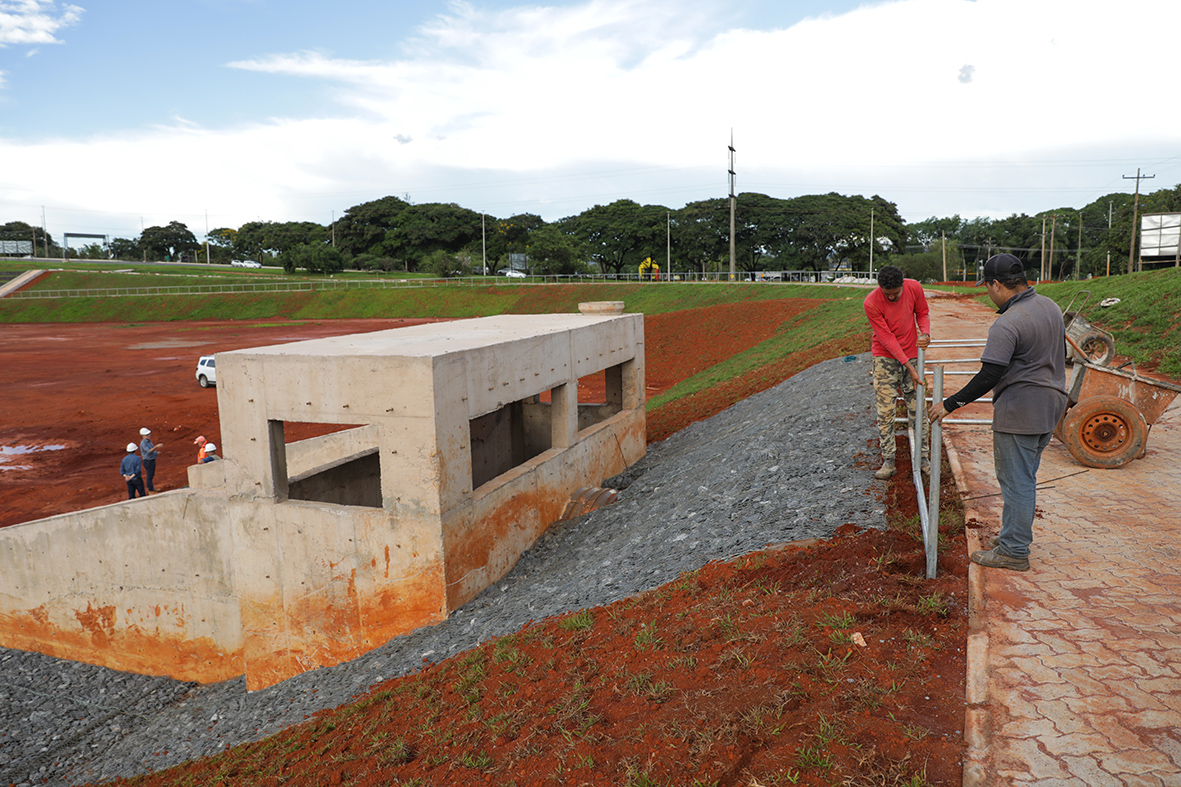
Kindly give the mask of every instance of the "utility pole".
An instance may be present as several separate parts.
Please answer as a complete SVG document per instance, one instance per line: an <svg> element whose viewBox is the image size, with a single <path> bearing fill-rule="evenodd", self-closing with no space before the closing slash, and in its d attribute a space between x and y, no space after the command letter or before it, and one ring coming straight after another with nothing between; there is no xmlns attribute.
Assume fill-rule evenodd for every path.
<svg viewBox="0 0 1181 787"><path fill-rule="evenodd" d="M1128 266L1128 272L1131 273L1133 268L1136 244L1136 238L1138 227L1138 210L1139 184L1141 179L1152 179L1156 175L1146 176L1142 176L1139 167L1135 177L1136 183L1133 206L1133 217ZM1124 179L1132 179L1132 176L1123 176Z"/></svg>
<svg viewBox="0 0 1181 787"><path fill-rule="evenodd" d="M948 281L947 274L946 238L945 230L941 230L942 269L943 273L942 281Z"/></svg>
<svg viewBox="0 0 1181 787"><path fill-rule="evenodd" d="M671 257L671 213L666 212L666 274L668 282L672 280Z"/></svg>
<svg viewBox="0 0 1181 787"><path fill-rule="evenodd" d="M733 145L733 130L729 148L729 161L730 207L729 248L730 281L736 281L735 225L735 211L736 207L735 184L736 174L734 160L736 151Z"/></svg>
<svg viewBox="0 0 1181 787"><path fill-rule="evenodd" d="M1113 212L1113 202L1109 200L1108 233L1108 243L1110 246L1110 233L1112 228ZM1109 249L1106 255L1106 269L1105 276L1110 276L1110 264L1111 254Z"/></svg>
<svg viewBox="0 0 1181 787"><path fill-rule="evenodd" d="M1045 278L1045 227L1046 221L1044 216L1041 235L1041 247L1039 264L1040 270L1039 281Z"/></svg>
<svg viewBox="0 0 1181 787"><path fill-rule="evenodd" d="M206 208L205 213L205 235L206 239L205 243L206 253L206 263L207 265L211 264L210 257L209 229L208 224L208 212Z"/></svg>
<svg viewBox="0 0 1181 787"><path fill-rule="evenodd" d="M869 272L872 281L873 269L874 232L874 208L871 207L869 247Z"/></svg>
<svg viewBox="0 0 1181 787"><path fill-rule="evenodd" d="M1074 279L1078 280L1081 276L1081 267L1083 250L1082 245L1082 239L1083 217L1081 211L1079 214L1079 224L1077 250L1076 266Z"/></svg>
<svg viewBox="0 0 1181 787"><path fill-rule="evenodd" d="M1056 214L1053 214L1051 224L1051 233L1049 257L1047 268L1046 277L1044 277L1048 280L1052 279L1053 273L1052 274L1054 250L1056 222Z"/></svg>

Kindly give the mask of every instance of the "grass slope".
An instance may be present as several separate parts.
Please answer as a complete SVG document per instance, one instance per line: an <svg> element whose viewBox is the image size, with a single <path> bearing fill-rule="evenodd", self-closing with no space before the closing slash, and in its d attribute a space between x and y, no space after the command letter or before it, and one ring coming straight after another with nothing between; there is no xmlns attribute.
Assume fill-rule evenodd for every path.
<svg viewBox="0 0 1181 787"><path fill-rule="evenodd" d="M1129 357L1139 365L1156 368L1163 374L1173 378L1181 378L1181 269L1167 268L1162 270L1074 282L1040 285L1037 291L1055 300L1064 309L1075 296L1071 311L1080 311L1088 322L1113 334L1117 354ZM1107 298L1118 298L1120 303L1109 307L1099 306Z"/></svg>

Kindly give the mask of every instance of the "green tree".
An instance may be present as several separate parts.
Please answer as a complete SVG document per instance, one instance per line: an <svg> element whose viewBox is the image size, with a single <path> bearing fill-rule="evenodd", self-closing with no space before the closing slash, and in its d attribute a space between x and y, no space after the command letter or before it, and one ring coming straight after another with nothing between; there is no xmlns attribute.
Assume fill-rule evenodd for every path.
<svg viewBox="0 0 1181 787"><path fill-rule="evenodd" d="M403 260L409 269L413 269L425 263L428 256L435 252L440 251L456 254L473 243L479 243L481 236L481 214L452 204L428 203L429 204L407 206L398 216L396 226L387 231L382 247L388 256Z"/></svg>
<svg viewBox="0 0 1181 787"><path fill-rule="evenodd" d="M487 218L485 228L485 235L487 243L487 260L498 260L511 253L526 253L532 242L531 237L534 232L547 225L540 216L526 213L516 215L507 219Z"/></svg>
<svg viewBox="0 0 1181 787"><path fill-rule="evenodd" d="M687 265L704 273L708 270L715 270L723 260L728 260L729 230L729 198L716 198L690 203L674 213L672 233L672 245L675 258Z"/></svg>
<svg viewBox="0 0 1181 787"><path fill-rule="evenodd" d="M322 243L298 244L280 253L277 259L287 273L293 273L298 269L304 269L310 273L331 274L343 270L343 256L337 249Z"/></svg>
<svg viewBox="0 0 1181 787"><path fill-rule="evenodd" d="M351 257L363 254L369 254L381 257L386 256L384 249L387 233L396 227L398 217L411 203L393 196L387 196L382 198L348 208L345 213L335 224L335 236L336 246L347 256Z"/></svg>
<svg viewBox="0 0 1181 787"><path fill-rule="evenodd" d="M165 226L154 226L145 228L140 236L139 243L142 250L146 252L149 258L159 260L179 260L183 254L194 252L200 247L195 237L185 224L177 221L173 221Z"/></svg>
<svg viewBox="0 0 1181 787"><path fill-rule="evenodd" d="M471 275L472 269L472 260L470 254L463 252L457 254L440 249L427 255L422 262L422 267L437 278L448 278Z"/></svg>
<svg viewBox="0 0 1181 787"><path fill-rule="evenodd" d="M0 240L28 241L33 244L33 256L61 257L61 247L46 233L40 228L33 226L21 221L13 221L0 225Z"/></svg>
<svg viewBox="0 0 1181 787"><path fill-rule="evenodd" d="M109 260L110 256L106 247L99 243L90 243L70 250L70 257L76 259L101 260Z"/></svg>
<svg viewBox="0 0 1181 787"><path fill-rule="evenodd" d="M894 255L889 258L889 263L900 268L907 277L926 282L944 281L944 254L940 247L940 243L936 240L929 251L923 251ZM946 261L947 279L956 280L963 270L963 261L955 240L946 242Z"/></svg>
<svg viewBox="0 0 1181 787"><path fill-rule="evenodd" d="M957 214L949 218L940 218L932 217L923 221L907 225L908 243L920 245L922 251L930 251L933 244L937 245L944 236L949 240L956 241L960 239L960 232L966 222Z"/></svg>
<svg viewBox="0 0 1181 787"><path fill-rule="evenodd" d="M137 239L117 238L111 241L109 247L111 258L117 260L124 260L128 261L141 259L144 253Z"/></svg>
<svg viewBox="0 0 1181 787"><path fill-rule="evenodd" d="M301 245L322 245L328 240L329 230L323 226L312 222L266 222L249 222L241 226L233 236L233 250L239 259L258 259L263 257L279 255Z"/></svg>
<svg viewBox="0 0 1181 787"><path fill-rule="evenodd" d="M848 258L854 270L868 270L871 241L871 209L873 229L872 236L875 255L894 253L905 249L906 229L895 204L876 195L868 199L860 196L848 197L835 193L811 195L792 199L787 213L791 223L787 242L798 255L800 267L818 270L826 269L832 264Z"/></svg>
<svg viewBox="0 0 1181 787"><path fill-rule="evenodd" d="M218 264L228 264L235 256L235 244L238 231L231 228L217 228L209 232L206 237L209 248L210 263Z"/></svg>
<svg viewBox="0 0 1181 787"><path fill-rule="evenodd" d="M570 275L589 272L589 268L584 262L585 252L577 239L552 225L547 225L532 231L532 244L527 248L533 272L544 275Z"/></svg>
<svg viewBox="0 0 1181 787"><path fill-rule="evenodd" d="M641 205L631 200L623 199L604 206L598 205L577 215L557 222L559 229L573 236L583 243L590 259L605 273L636 272L641 261L647 256L660 257L658 251L665 248L667 223L670 210L660 205Z"/></svg>

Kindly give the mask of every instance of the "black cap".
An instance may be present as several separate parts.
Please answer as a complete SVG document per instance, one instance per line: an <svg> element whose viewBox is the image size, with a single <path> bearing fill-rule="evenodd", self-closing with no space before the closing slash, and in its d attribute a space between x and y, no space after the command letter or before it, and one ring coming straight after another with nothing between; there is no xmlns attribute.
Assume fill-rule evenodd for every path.
<svg viewBox="0 0 1181 787"><path fill-rule="evenodd" d="M1019 276L1024 277L1024 265L1016 256L1006 253L991 256L984 264L981 277L975 284L978 286L990 280L1008 281Z"/></svg>

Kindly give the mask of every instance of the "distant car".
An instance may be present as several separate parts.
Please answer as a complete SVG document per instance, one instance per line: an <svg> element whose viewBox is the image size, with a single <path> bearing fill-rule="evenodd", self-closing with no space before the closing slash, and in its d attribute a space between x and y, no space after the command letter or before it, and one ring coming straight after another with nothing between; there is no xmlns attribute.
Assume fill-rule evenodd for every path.
<svg viewBox="0 0 1181 787"><path fill-rule="evenodd" d="M511 269L502 269L497 271L498 275L515 278L526 278L528 274Z"/></svg>
<svg viewBox="0 0 1181 787"><path fill-rule="evenodd" d="M216 384L215 356L204 356L199 359L196 371L196 378L201 386L205 388Z"/></svg>
<svg viewBox="0 0 1181 787"><path fill-rule="evenodd" d="M263 266L259 262L251 260L232 260L230 263L232 267L255 268L260 268Z"/></svg>

